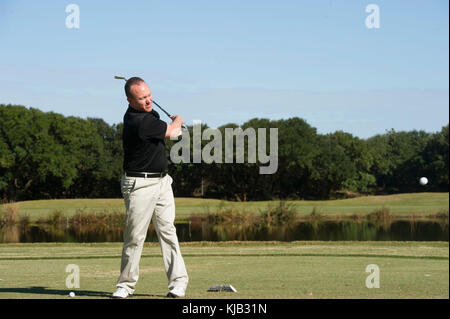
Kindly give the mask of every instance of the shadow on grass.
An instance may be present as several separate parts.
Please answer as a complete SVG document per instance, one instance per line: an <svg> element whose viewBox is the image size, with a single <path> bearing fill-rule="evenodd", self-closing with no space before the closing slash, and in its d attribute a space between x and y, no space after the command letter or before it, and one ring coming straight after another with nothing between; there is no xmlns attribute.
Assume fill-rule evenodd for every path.
<svg viewBox="0 0 450 319"><path fill-rule="evenodd" d="M2 298L1 293L12 293L31 294L52 295L64 297L69 297L69 292L72 291L76 294L77 297L84 297L111 298L112 292L95 291L83 290L79 290L75 289L73 290L65 289L67 290L54 289L50 289L46 287L34 286L35 287L19 288L0 288L0 298ZM160 298L167 297L164 295L139 294L138 294L134 294L133 297L153 297Z"/></svg>

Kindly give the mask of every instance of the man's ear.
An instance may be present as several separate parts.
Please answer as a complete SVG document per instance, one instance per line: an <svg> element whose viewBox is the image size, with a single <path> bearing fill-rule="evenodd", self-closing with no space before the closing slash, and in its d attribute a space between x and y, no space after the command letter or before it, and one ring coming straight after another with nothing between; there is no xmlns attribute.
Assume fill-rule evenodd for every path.
<svg viewBox="0 0 450 319"><path fill-rule="evenodd" d="M131 98L127 97L127 100L130 104L131 102Z"/></svg>

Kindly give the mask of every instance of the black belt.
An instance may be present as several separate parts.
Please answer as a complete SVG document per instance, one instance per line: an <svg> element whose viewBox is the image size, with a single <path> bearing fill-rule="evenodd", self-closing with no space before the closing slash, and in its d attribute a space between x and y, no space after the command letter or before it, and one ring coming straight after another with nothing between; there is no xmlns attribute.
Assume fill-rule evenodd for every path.
<svg viewBox="0 0 450 319"><path fill-rule="evenodd" d="M167 175L167 172L154 173L138 172L125 172L125 176L129 177L133 177L150 178L158 178L163 177Z"/></svg>

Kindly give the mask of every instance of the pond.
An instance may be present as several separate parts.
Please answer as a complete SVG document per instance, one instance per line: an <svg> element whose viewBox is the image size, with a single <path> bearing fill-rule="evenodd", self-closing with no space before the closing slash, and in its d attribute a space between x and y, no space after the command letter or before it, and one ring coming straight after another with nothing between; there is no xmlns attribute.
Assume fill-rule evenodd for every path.
<svg viewBox="0 0 450 319"><path fill-rule="evenodd" d="M197 219L193 219L189 221L176 223L177 232L180 242L202 241L306 241L310 240L331 241L449 241L448 220L394 220L380 224L367 221L344 220L338 221L293 221L279 225L273 225L261 223L257 224L248 224L240 222L213 223ZM123 242L123 226L118 225L92 224L85 225L65 224L50 225L46 224L16 224L0 228L0 243L62 242ZM154 229L151 224L146 237L147 242L158 242Z"/></svg>

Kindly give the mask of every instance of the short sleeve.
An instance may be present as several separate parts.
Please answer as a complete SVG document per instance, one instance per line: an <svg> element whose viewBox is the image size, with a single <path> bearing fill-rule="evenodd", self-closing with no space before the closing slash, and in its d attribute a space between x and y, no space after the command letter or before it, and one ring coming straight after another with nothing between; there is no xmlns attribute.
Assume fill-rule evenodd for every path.
<svg viewBox="0 0 450 319"><path fill-rule="evenodd" d="M143 120L140 125L139 130L139 136L144 140L153 139L157 139L164 140L167 128L167 123L159 119L152 114L149 113L145 115Z"/></svg>

